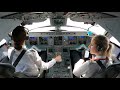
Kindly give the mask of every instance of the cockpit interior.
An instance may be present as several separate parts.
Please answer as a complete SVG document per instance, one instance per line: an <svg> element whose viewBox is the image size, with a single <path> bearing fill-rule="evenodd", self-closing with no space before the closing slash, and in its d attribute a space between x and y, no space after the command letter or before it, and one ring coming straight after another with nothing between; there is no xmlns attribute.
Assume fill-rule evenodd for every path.
<svg viewBox="0 0 120 90"><path fill-rule="evenodd" d="M0 12L0 40L5 39L7 40L10 46L13 46L13 42L7 33L11 33L14 28L19 25L21 25L27 28L28 30L29 39L25 42L27 48L33 48L37 50L43 61L47 62L51 60L56 54L60 54L62 56L62 60L61 62L57 62L54 66L49 69L44 71L41 76L43 78L75 78L75 77L72 72L74 67L74 65L79 59L83 58L86 60L88 59L92 56L89 52L88 46L89 46L91 39L94 35L99 35L99 34L107 36L114 47L112 51L112 58L114 63L119 63L120 61L120 29L119 31L120 25L120 12Z"/></svg>

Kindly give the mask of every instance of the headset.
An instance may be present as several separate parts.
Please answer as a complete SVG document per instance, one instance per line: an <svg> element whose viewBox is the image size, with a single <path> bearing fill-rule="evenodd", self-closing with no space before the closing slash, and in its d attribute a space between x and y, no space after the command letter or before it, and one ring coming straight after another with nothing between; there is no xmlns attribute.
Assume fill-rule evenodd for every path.
<svg viewBox="0 0 120 90"><path fill-rule="evenodd" d="M97 50L99 51L103 51L103 49L102 45L98 44L100 45L97 45Z"/></svg>
<svg viewBox="0 0 120 90"><path fill-rule="evenodd" d="M29 30L26 28L25 27L26 35L25 40L28 40L29 38Z"/></svg>

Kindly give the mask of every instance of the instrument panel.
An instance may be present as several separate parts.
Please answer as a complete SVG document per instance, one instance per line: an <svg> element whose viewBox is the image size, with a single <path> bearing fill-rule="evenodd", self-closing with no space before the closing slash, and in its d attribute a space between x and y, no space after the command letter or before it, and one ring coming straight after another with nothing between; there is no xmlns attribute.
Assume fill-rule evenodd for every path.
<svg viewBox="0 0 120 90"><path fill-rule="evenodd" d="M85 44L87 47L90 43L91 37L87 36L44 36L40 37L29 37L29 40L25 43L28 45L32 45L30 46L34 45L38 45L49 46L71 46Z"/></svg>
<svg viewBox="0 0 120 90"><path fill-rule="evenodd" d="M42 49L44 48L47 54L46 61L47 62L51 60L53 60L51 59L57 55L55 54L60 54L62 58L62 62L57 62L54 66L47 70L46 69L45 78L73 78L72 68L73 68L71 60L70 52L79 46L81 46L83 43L86 47L87 46L90 44L91 38L92 37L86 36L68 36L64 35L66 36L38 36L40 37L34 36L30 36L28 40L26 41L26 45L31 47L31 46L35 45L37 48Z"/></svg>
<svg viewBox="0 0 120 90"><path fill-rule="evenodd" d="M57 55L61 55L62 59L62 61L60 62L58 62L52 67L48 70L47 71L45 77L46 78L73 78L72 69L71 61L70 54L70 48L68 47L64 47L57 46L53 47L48 47L47 50L47 61L50 61L53 57Z"/></svg>

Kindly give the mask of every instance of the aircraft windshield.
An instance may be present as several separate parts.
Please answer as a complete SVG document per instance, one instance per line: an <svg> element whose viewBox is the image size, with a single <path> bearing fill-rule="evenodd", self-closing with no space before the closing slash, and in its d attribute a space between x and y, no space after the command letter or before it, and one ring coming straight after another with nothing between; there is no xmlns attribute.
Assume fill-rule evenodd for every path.
<svg viewBox="0 0 120 90"><path fill-rule="evenodd" d="M40 27L50 26L50 20L51 19L47 18L48 19L42 22L35 22L30 25L25 25L25 27L29 29L29 30Z"/></svg>
<svg viewBox="0 0 120 90"><path fill-rule="evenodd" d="M69 32L70 31L85 31L89 30L89 31L93 32L93 33L98 35L99 34L104 35L106 31L105 29L100 26L101 25L96 24L93 26L90 24L84 24L84 22L78 22L70 20L70 18L67 18L67 22L65 26L62 26L58 29L63 30L65 30ZM56 27L55 26L51 26L50 23L50 19L49 18L43 22L35 23L34 23L30 25L26 25L24 26L30 30L30 32L49 32L51 30L56 30Z"/></svg>

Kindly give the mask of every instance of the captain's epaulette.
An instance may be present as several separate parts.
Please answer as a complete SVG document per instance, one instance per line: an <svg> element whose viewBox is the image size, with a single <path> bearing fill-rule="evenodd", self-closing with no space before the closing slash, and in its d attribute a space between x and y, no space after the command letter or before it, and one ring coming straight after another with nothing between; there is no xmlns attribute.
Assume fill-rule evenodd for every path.
<svg viewBox="0 0 120 90"><path fill-rule="evenodd" d="M34 49L29 49L30 51L35 52L37 51Z"/></svg>

